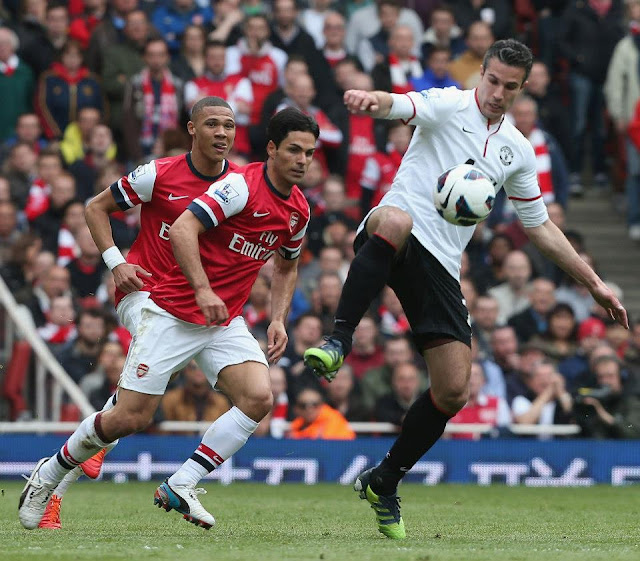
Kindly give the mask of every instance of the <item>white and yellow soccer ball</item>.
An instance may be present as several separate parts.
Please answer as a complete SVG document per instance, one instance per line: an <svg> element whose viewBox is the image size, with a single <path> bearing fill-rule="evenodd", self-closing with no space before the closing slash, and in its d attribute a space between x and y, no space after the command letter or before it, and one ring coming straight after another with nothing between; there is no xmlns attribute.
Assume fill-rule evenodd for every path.
<svg viewBox="0 0 640 561"><path fill-rule="evenodd" d="M488 177L481 171L469 164L460 164L449 169L440 175L434 190L434 200L437 211L449 223L459 226L473 226L486 219L493 208L496 194L494 186Z"/></svg>

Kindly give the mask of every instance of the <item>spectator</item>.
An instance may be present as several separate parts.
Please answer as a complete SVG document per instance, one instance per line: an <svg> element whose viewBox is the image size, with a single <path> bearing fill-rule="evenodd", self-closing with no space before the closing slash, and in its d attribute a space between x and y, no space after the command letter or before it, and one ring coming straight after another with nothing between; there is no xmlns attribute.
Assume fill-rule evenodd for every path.
<svg viewBox="0 0 640 561"><path fill-rule="evenodd" d="M452 78L461 85L463 89L472 89L478 84L480 77L480 69L482 65L485 53L494 41L494 37L491 30L490 26L484 22L476 21L469 26L466 32L465 41L468 48L461 55L450 64L449 68L449 72Z"/></svg>
<svg viewBox="0 0 640 561"><path fill-rule="evenodd" d="M564 157L568 158L571 154L571 128L570 113L562 100L562 93L557 83L552 84L549 70L545 63L540 61L534 61L528 78L524 86L526 93L534 99L538 106L538 119L541 128L549 132L558 143Z"/></svg>
<svg viewBox="0 0 640 561"><path fill-rule="evenodd" d="M572 308L568 305L563 303L557 303L548 313L548 327L546 333L534 337L547 355L554 361L560 361L573 355L576 350L576 326L575 315Z"/></svg>
<svg viewBox="0 0 640 561"><path fill-rule="evenodd" d="M491 336L497 325L497 321L499 308L498 301L493 297L489 295L481 295L477 298L475 306L471 310L472 326L472 332L478 343L480 352L482 356L491 356L491 346L490 342Z"/></svg>
<svg viewBox="0 0 640 561"><path fill-rule="evenodd" d="M85 204L78 200L69 202L65 207L62 222L58 235L57 264L61 266L66 267L69 263L80 255L80 249L76 241L76 237L81 228L86 226L84 214Z"/></svg>
<svg viewBox="0 0 640 561"><path fill-rule="evenodd" d="M252 287L248 301L243 310L243 316L251 332L265 337L267 329L270 322L271 300L271 284L269 279L263 275L258 275Z"/></svg>
<svg viewBox="0 0 640 561"><path fill-rule="evenodd" d="M522 343L527 343L530 339L536 335L542 335L548 331L549 315L555 304L555 286L553 282L543 278L539 278L532 281L529 290L529 296L530 306L521 312L512 316L507 323L515 329L518 340Z"/></svg>
<svg viewBox="0 0 640 561"><path fill-rule="evenodd" d="M125 154L127 159L137 162L150 154L156 141L165 130L178 128L180 121L180 112L183 105L183 82L169 71L169 53L167 45L163 39L151 39L145 44L144 55L145 67L126 84L123 108L124 122L123 126Z"/></svg>
<svg viewBox="0 0 640 561"><path fill-rule="evenodd" d="M67 266L70 273L71 285L76 296L81 299L89 297L95 297L97 290L101 283L104 269L104 265L101 254L94 241L87 225L81 227L76 235L76 240L80 253L79 257L71 261Z"/></svg>
<svg viewBox="0 0 640 561"><path fill-rule="evenodd" d="M77 16L72 18L68 32L69 38L79 42L84 50L88 48L90 38L94 30L101 22L104 18L106 14L107 4L107 0L83 0L84 8L83 12Z"/></svg>
<svg viewBox="0 0 640 561"><path fill-rule="evenodd" d="M79 43L68 41L64 46L60 55L60 62L54 62L49 69L40 76L36 101L36 111L40 117L40 122L47 138L51 139L55 138L60 139L63 133L69 124L77 119L79 111L87 107L92 107L102 113L104 102L100 85L97 78L82 64L82 50Z"/></svg>
<svg viewBox="0 0 640 561"><path fill-rule="evenodd" d="M612 346L606 342L606 326L602 321L596 318L589 318L581 323L578 329L577 335L578 347L573 355L563 360L558 364L558 368L565 379L570 390L574 390L581 385L595 383L595 379L591 372L590 363L600 356L616 356Z"/></svg>
<svg viewBox="0 0 640 561"><path fill-rule="evenodd" d="M571 193L576 196L583 195L582 176L584 162L584 147L588 126L592 147L590 152L595 184L600 188L604 188L608 183L604 150L605 134L603 85L606 78L607 68L616 44L623 37L621 6L620 2L612 0L591 0L587 2L576 2L571 4L564 13L563 32L559 39L559 47L563 55L568 59L570 68L569 80L572 103L572 152L569 156L571 173L570 182Z"/></svg>
<svg viewBox="0 0 640 561"><path fill-rule="evenodd" d="M640 241L640 181L638 177L640 173L637 168L631 168L638 163L633 159L637 157L640 149L640 102L639 100L628 128L629 140L630 147L627 153L628 162L627 181L627 219L629 230L629 238L636 242Z"/></svg>
<svg viewBox="0 0 640 561"><path fill-rule="evenodd" d="M505 234L495 233L489 241L485 252L483 237L484 222L478 225L466 250L469 257L472 280L480 293L484 293L490 288L496 286L505 280L505 274L504 263L507 256L515 247L510 237Z"/></svg>
<svg viewBox="0 0 640 561"><path fill-rule="evenodd" d="M257 431L259 435L269 435L274 438L282 438L285 434L288 416L289 416L289 401L287 391L287 385L286 374L283 368L277 365L270 365L269 372L274 403L271 412L261 421Z"/></svg>
<svg viewBox="0 0 640 561"><path fill-rule="evenodd" d="M536 157L538 183L544 200L547 204L557 201L564 206L567 204L569 187L568 182L568 172L564 157L558 145L548 132L537 125L538 118L537 111L537 105L534 99L522 94L516 100L512 106L510 113L513 118L516 127L529 141L533 146Z"/></svg>
<svg viewBox="0 0 640 561"><path fill-rule="evenodd" d="M66 165L70 166L75 162L84 158L88 150L92 131L101 122L101 114L98 109L91 107L86 107L78 111L77 120L68 125L64 133L64 137L60 145L61 152ZM115 145L109 149L108 158L115 158Z"/></svg>
<svg viewBox="0 0 640 561"><path fill-rule="evenodd" d="M3 167L5 177L8 181L10 186L11 199L20 208L24 208L27 202L30 188L37 176L37 156L31 145L26 143L21 142L13 146L9 153L9 157Z"/></svg>
<svg viewBox="0 0 640 561"><path fill-rule="evenodd" d="M359 49L362 42L378 33L380 29L381 25L379 14L379 6L380 2L376 1L357 10L349 17L347 27L346 43L347 51L352 54L359 54ZM420 44L424 30L422 22L416 12L412 9L401 7L398 17L397 25L404 25L408 26L412 29L414 39L413 44L416 50L412 53L417 56L419 53L418 47Z"/></svg>
<svg viewBox="0 0 640 561"><path fill-rule="evenodd" d="M273 9L272 41L274 46L282 50L289 56L295 54L303 57L313 72L314 85L322 109L327 110L335 103L340 102L335 97L335 88L330 67L321 52L317 49L313 38L297 24L298 11L295 0L274 0Z"/></svg>
<svg viewBox="0 0 640 561"><path fill-rule="evenodd" d="M375 420L379 422L388 422L400 427L407 412L413 403L422 392L420 387L421 385L420 373L417 367L411 362L397 364L393 369L391 379L391 392L384 395L378 399L375 406L373 415Z"/></svg>
<svg viewBox="0 0 640 561"><path fill-rule="evenodd" d="M307 298L311 296L312 291L317 288L319 276L325 273L333 274L336 273L340 276L341 281L344 282L346 275L344 270L345 265L341 248L334 246L326 246L320 250L318 258L305 265L300 272L298 279L298 284Z"/></svg>
<svg viewBox="0 0 640 561"><path fill-rule="evenodd" d="M49 346L54 349L68 343L77 336L77 332L75 322L75 312L72 299L69 295L55 296L51 301L51 307L48 316L48 320L45 325L37 329L38 333Z"/></svg>
<svg viewBox="0 0 640 561"><path fill-rule="evenodd" d="M106 337L105 319L101 311L93 309L80 311L77 322L77 337L72 341L59 349L57 356L60 363L76 384L88 373L93 371L97 365L97 360L101 349Z"/></svg>
<svg viewBox="0 0 640 561"><path fill-rule="evenodd" d="M292 422L287 437L294 439L353 440L356 436L343 415L323 402L322 394L318 390L311 388L306 388L299 393L295 404L295 409L297 416Z"/></svg>
<svg viewBox="0 0 640 561"><path fill-rule="evenodd" d="M31 296L31 286L36 277L35 270L35 261L42 247L42 241L38 236L32 233L17 234L16 237L12 235L8 238L13 240L11 245L8 249L6 261L3 261L0 271L2 277L7 286L19 302L23 302ZM2 202L0 206L0 218L7 217L6 223L1 224L3 229L7 225L11 225L11 217L16 208L9 202ZM44 324L44 318L37 318L42 320L38 325Z"/></svg>
<svg viewBox="0 0 640 561"><path fill-rule="evenodd" d="M328 405L342 414L347 421L352 422L366 422L371 420L370 412L362 406L357 384L352 369L348 364L344 364L337 372L335 377L331 383L326 388Z"/></svg>
<svg viewBox="0 0 640 561"><path fill-rule="evenodd" d="M96 400L94 407L98 410L102 408L109 397L112 396L117 388L118 381L123 369L125 356L122 346L118 342L106 340L99 353L96 369L83 377L79 384L80 388L90 401ZM103 394L102 405L99 404L98 399ZM110 387L114 389L111 393L107 393Z"/></svg>
<svg viewBox="0 0 640 561"><path fill-rule="evenodd" d="M640 438L640 399L636 394L625 392L622 382L621 373L621 364L617 358L610 356L604 356L597 359L594 363L593 368L597 383L596 390L584 389L580 390L576 399L576 417L582 428L582 436L601 439L605 438L632 439Z"/></svg>
<svg viewBox="0 0 640 561"><path fill-rule="evenodd" d="M499 310L498 323L503 324L507 322L509 318L527 308L529 304L529 300L527 296L528 286L528 282L531 275L531 267L529 259L525 253L521 251L512 251L507 256L504 261L505 282L488 290L489 294L498 300Z"/></svg>
<svg viewBox="0 0 640 561"><path fill-rule="evenodd" d="M449 6L443 4L435 6L431 13L430 22L431 26L425 32L422 39L422 59L426 61L429 57L432 50L437 47L442 48L447 48L450 52L452 58L455 59L464 52L466 48L461 28L456 24L455 11Z"/></svg>
<svg viewBox="0 0 640 561"><path fill-rule="evenodd" d="M113 45L120 43L124 40L124 30L126 23L126 15L137 8L138 0L112 0L107 14L92 32L87 53L87 64L90 70L98 75L102 75L104 63L108 49Z"/></svg>
<svg viewBox="0 0 640 561"><path fill-rule="evenodd" d="M31 223L39 216L48 210L50 202L49 199L50 195L51 183L56 177L62 173L63 169L62 159L59 151L47 149L38 156L37 163L37 176L32 183L26 205L24 209L25 216Z"/></svg>
<svg viewBox="0 0 640 561"><path fill-rule="evenodd" d="M269 40L270 32L269 23L265 15L261 14L247 16L244 25L244 37L238 41L237 45L227 49L227 62L225 67L227 72L232 75L238 73L250 80L253 91L253 104L250 122L252 126L259 125L263 107L268 96L278 88L282 81L287 55L284 51L274 46ZM264 150L264 138L261 130L260 132L259 144L252 143L254 151L259 152Z"/></svg>
<svg viewBox="0 0 640 561"><path fill-rule="evenodd" d="M493 35L497 40L509 38L513 35L513 16L511 3L506 0L454 0L453 6L458 24L464 29L469 29L473 22L483 22L490 26Z"/></svg>
<svg viewBox="0 0 640 561"><path fill-rule="evenodd" d="M489 358L501 369L501 377L505 384L507 400L509 404L513 397L518 393L522 386L520 377L521 369L521 356L518 351L518 343L515 331L511 326L500 326L493 330L491 337L491 355Z"/></svg>
<svg viewBox="0 0 640 561"><path fill-rule="evenodd" d="M624 361L633 369L636 380L636 387L640 373L640 322L636 319L631 328L631 334L629 344L625 352Z"/></svg>
<svg viewBox="0 0 640 561"><path fill-rule="evenodd" d="M418 79L423 76L424 71L420 62L413 53L413 36L411 30L408 26L397 25L391 31L389 39L389 53L373 69L371 73L375 89L397 93L406 93L413 90L412 81Z"/></svg>
<svg viewBox="0 0 640 561"><path fill-rule="evenodd" d="M449 421L449 425L462 424L488 424L494 427L504 427L511 423L511 412L507 403L500 397L484 393L483 389L487 382L485 372L481 363L474 361L471 365L471 371L469 383L469 398L466 405ZM478 432L470 433L453 433L451 438L458 439L480 440L482 434Z"/></svg>
<svg viewBox="0 0 640 561"><path fill-rule="evenodd" d="M95 184L101 172L108 164L114 160L116 148L111 130L107 125L99 124L92 128L89 137L89 141L85 155L81 160L77 160L69 167L69 171L74 177L76 181L77 193L77 197L84 202L94 196Z"/></svg>
<svg viewBox="0 0 640 561"><path fill-rule="evenodd" d="M347 53L345 45L346 33L346 24L344 16L337 12L331 11L325 15L323 30L323 42L322 53L332 70L337 63L343 60L347 57Z"/></svg>
<svg viewBox="0 0 640 561"><path fill-rule="evenodd" d="M287 387L290 402L295 402L295 396L303 387L319 383L313 373L306 368L303 361L303 354L306 349L322 341L323 329L321 318L314 313L306 312L299 316L295 322L286 350L278 364L284 369L287 377Z"/></svg>
<svg viewBox="0 0 640 561"><path fill-rule="evenodd" d="M391 336L405 334L410 331L410 327L409 322L398 298L393 290L387 285L383 290L381 304L378 311L380 318L380 331L385 336Z"/></svg>
<svg viewBox="0 0 640 561"><path fill-rule="evenodd" d="M572 418L573 400L570 394L566 391L564 379L550 362L543 362L534 366L532 373L526 380L528 390L526 394L517 396L513 399L512 406L513 419L516 424L538 424L542 425L565 424L569 423ZM539 438L544 439L544 435Z"/></svg>
<svg viewBox="0 0 640 561"><path fill-rule="evenodd" d="M315 45L318 50L322 50L325 45L325 39L323 32L325 29L325 22L327 17L330 12L330 7L334 0L310 0L310 7L302 11L299 17L300 23L307 33L314 39Z"/></svg>
<svg viewBox="0 0 640 561"><path fill-rule="evenodd" d="M191 24L186 27L182 36L180 52L176 55L172 57L170 68L172 73L186 83L203 75L205 71L205 46L207 39L205 29L200 25L195 25Z"/></svg>
<svg viewBox="0 0 640 561"><path fill-rule="evenodd" d="M43 242L43 248L57 255L58 243L58 233L62 224L62 221L67 204L74 200L76 195L75 181L72 175L66 172L62 172L51 180L50 200L48 209L34 220L32 224L33 229L41 235Z"/></svg>
<svg viewBox="0 0 640 561"><path fill-rule="evenodd" d="M17 228L18 221L17 214L17 209L14 203L10 201L0 201L0 266L7 264L10 259L14 245L20 237L21 233Z"/></svg>
<svg viewBox="0 0 640 561"><path fill-rule="evenodd" d="M209 2L203 6L198 4L195 0L171 0L165 4L158 5L153 12L151 20L153 25L160 33L167 45L172 56L177 55L180 47L180 41L188 25L197 25L201 26L208 25L214 17Z"/></svg>
<svg viewBox="0 0 640 561"><path fill-rule="evenodd" d="M125 17L125 25L123 31L123 40L107 47L105 54L102 74L104 91L109 104L109 124L119 142L122 142L123 128L122 124L124 96L127 82L135 75L142 71L144 64L143 54L145 45L150 35L150 27L146 14L141 10L131 10Z"/></svg>
<svg viewBox="0 0 640 561"><path fill-rule="evenodd" d="M15 134L8 138L0 147L0 166L9 154L11 148L18 142L23 142L31 145L36 155L40 155L41 151L46 147L48 143L42 136L42 130L37 115L33 113L23 113L18 116L15 128Z"/></svg>
<svg viewBox="0 0 640 561"><path fill-rule="evenodd" d="M0 141L4 142L14 134L14 128L20 114L31 112L34 86L34 78L32 70L23 60L16 55L19 45L18 38L14 31L6 27L0 27L0 98L2 102L0 112Z"/></svg>
<svg viewBox="0 0 640 561"><path fill-rule="evenodd" d="M461 90L461 86L450 75L448 69L451 62L451 52L448 47L433 47L430 51L428 58L426 59L427 63L424 73L421 77L412 80L413 88L417 91L427 90L431 88L457 87Z"/></svg>
<svg viewBox="0 0 640 561"><path fill-rule="evenodd" d="M332 324L338 304L343 284L341 277L338 273L331 273L327 272L320 275L318 279L318 286L314 291L312 297L312 309L322 318L323 328L323 332L328 333Z"/></svg>
<svg viewBox="0 0 640 561"><path fill-rule="evenodd" d="M239 0L218 0L215 2L214 17L211 23L213 29L208 36L208 40L213 41L222 41L228 46L235 45L242 36L242 25L245 15L242 8L249 9L245 2L241 8Z"/></svg>
<svg viewBox="0 0 640 561"><path fill-rule="evenodd" d="M166 420L185 421L204 421L213 422L224 413L230 409L231 405L227 397L223 394L214 390L206 376L195 361L191 361L182 371L182 386L166 392L161 403L163 415Z"/></svg>
<svg viewBox="0 0 640 561"><path fill-rule="evenodd" d="M384 357L384 364L377 368L367 370L360 381L363 405L367 410L373 410L379 398L390 393L392 390L391 380L393 371L398 364L413 362L414 354L408 339L402 335L398 335L385 341L383 349ZM428 385L428 380L425 372L420 371L420 392L426 391Z"/></svg>
<svg viewBox="0 0 640 561"><path fill-rule="evenodd" d="M354 334L352 351L345 360L345 364L348 364L351 368L353 376L358 380L362 378L366 371L376 368L382 367L384 363L384 355L382 347L379 343L379 332L377 324L370 315L365 315L356 328Z"/></svg>
<svg viewBox="0 0 640 561"><path fill-rule="evenodd" d="M380 21L380 30L369 38L361 42L357 55L364 68L365 72L370 72L377 65L387 60L390 46L389 44L392 31L398 24L398 20L400 9L399 3L394 0L380 0L378 3L378 14ZM412 37L411 28L409 32Z"/></svg>
<svg viewBox="0 0 640 561"><path fill-rule="evenodd" d="M69 21L69 15L66 3L58 2L47 2L44 21L36 22L35 18L31 19L27 28L22 28L23 34L19 53L21 58L33 71L37 78L58 59L68 39Z"/></svg>

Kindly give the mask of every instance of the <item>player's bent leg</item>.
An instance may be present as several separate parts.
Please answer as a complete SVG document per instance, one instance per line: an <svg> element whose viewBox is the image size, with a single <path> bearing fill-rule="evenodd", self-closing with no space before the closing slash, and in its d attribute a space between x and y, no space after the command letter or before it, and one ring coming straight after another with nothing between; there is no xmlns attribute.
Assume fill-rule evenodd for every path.
<svg viewBox="0 0 640 561"><path fill-rule="evenodd" d="M162 395L148 394L126 389L120 388L118 394L118 400L115 407L101 414L101 429L109 444L118 439L146 429L153 420L153 416L161 401Z"/></svg>
<svg viewBox="0 0 640 561"><path fill-rule="evenodd" d="M273 399L266 365L259 362L249 361L227 366L220 371L216 387L228 396L234 405L231 409L218 418L205 433L199 446L181 468L158 488L154 496L154 503L159 507L169 511L173 509L182 514L184 518L193 523L208 529L215 523L214 517L203 507L198 498L205 490L194 487L200 480L230 457L243 446L256 429L260 420L270 411ZM202 362L206 365L206 359Z"/></svg>
<svg viewBox="0 0 640 561"><path fill-rule="evenodd" d="M335 327L333 333L322 346L308 349L304 354L305 364L314 370L315 374L331 381L351 349L353 332L374 299L387 283L394 260L402 251L410 235L413 224L411 217L404 211L396 207L384 206L376 209L367 217L366 232L360 232L355 241L356 255L351 264L342 292L336 313Z"/></svg>

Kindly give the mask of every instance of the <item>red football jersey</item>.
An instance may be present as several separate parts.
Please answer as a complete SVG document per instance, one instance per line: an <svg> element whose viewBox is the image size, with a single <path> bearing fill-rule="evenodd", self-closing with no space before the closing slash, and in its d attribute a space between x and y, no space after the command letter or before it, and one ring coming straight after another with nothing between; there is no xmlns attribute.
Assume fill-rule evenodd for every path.
<svg viewBox="0 0 640 561"><path fill-rule="evenodd" d="M110 189L116 202L121 209L127 210L141 203L140 231L127 256L127 263L137 264L152 274L152 277L139 277L145 283L141 290L150 291L163 274L176 264L168 234L170 226L195 198L207 191L211 184L223 177L238 166L228 161L224 161L222 173L217 176L206 176L198 172L193 165L190 152L182 155L154 160L137 168L111 185ZM122 292L116 289L115 300L116 305L126 295Z"/></svg>
<svg viewBox="0 0 640 561"><path fill-rule="evenodd" d="M211 186L206 193L192 202L188 207L198 218L208 230L200 236L200 251L202 264L214 292L225 302L230 317L225 326L235 317L241 315L250 293L251 288L262 266L277 250L284 259L296 259L300 253L310 214L308 203L298 187L294 186L289 196L285 196L275 189L266 174L266 164L258 162L239 168ZM152 299L160 306L178 318L196 324L205 324L205 319L195 300L195 293L177 264L156 284L151 293Z"/></svg>

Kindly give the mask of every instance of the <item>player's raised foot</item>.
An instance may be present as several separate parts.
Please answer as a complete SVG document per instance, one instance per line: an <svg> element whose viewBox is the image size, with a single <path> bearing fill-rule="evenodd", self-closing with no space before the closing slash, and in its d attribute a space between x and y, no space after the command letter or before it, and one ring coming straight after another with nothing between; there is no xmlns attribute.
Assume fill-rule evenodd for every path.
<svg viewBox="0 0 640 561"><path fill-rule="evenodd" d="M342 366L345 356L342 343L338 340L331 337L326 337L326 343L319 347L311 347L304 352L304 364L313 369L316 376L321 376L331 382L334 378L338 369Z"/></svg>
<svg viewBox="0 0 640 561"><path fill-rule="evenodd" d="M156 489L154 496L154 502L159 508L163 508L168 512L173 509L182 514L186 520L198 526L200 526L208 530L215 524L215 519L202 505L196 495L207 493L205 489L182 486L169 486L168 479Z"/></svg>
<svg viewBox="0 0 640 561"><path fill-rule="evenodd" d="M29 477L23 475L27 482L21 494L19 502L19 519L23 527L27 529L33 529L37 528L43 516L56 484L42 480L40 476L40 470L42 466L49 458L46 457L39 460Z"/></svg>
<svg viewBox="0 0 640 561"><path fill-rule="evenodd" d="M59 497L53 493L47 505L42 518L37 528L54 529L61 529L61 524L60 513L62 497Z"/></svg>
<svg viewBox="0 0 640 561"><path fill-rule="evenodd" d="M92 479L96 479L99 477L102 467L107 450L108 449L104 448L87 460L79 465L86 476Z"/></svg>
<svg viewBox="0 0 640 561"><path fill-rule="evenodd" d="M404 524L403 520L400 514L400 498L396 494L385 496L374 493L370 486L372 468L361 473L356 479L354 486L354 490L359 493L360 498L368 501L375 513L379 532L391 539L404 539L406 536Z"/></svg>

